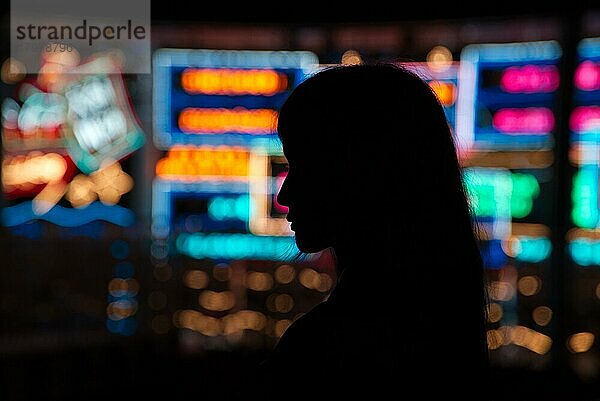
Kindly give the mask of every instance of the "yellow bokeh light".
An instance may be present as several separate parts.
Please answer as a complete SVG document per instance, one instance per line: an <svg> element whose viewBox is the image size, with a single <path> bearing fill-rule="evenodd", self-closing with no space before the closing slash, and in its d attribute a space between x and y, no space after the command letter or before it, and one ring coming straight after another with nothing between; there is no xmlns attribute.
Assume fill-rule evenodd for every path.
<svg viewBox="0 0 600 401"><path fill-rule="evenodd" d="M198 332L208 336L216 336L221 334L221 320L210 316L207 316L197 311L191 310L182 310L176 312L173 317L173 324L177 327L184 328Z"/></svg>
<svg viewBox="0 0 600 401"><path fill-rule="evenodd" d="M433 71L440 72L445 70L449 68L453 60L453 57L451 52L447 47L439 45L432 48L427 55L426 60L428 67Z"/></svg>
<svg viewBox="0 0 600 401"><path fill-rule="evenodd" d="M488 330L487 333L487 344L489 349L493 350L498 348L503 345L503 337L499 330Z"/></svg>
<svg viewBox="0 0 600 401"><path fill-rule="evenodd" d="M488 320L493 323L497 322L501 320L503 315L503 309L501 305L497 303L492 303L488 305Z"/></svg>
<svg viewBox="0 0 600 401"><path fill-rule="evenodd" d="M344 65L357 65L362 64L362 58L359 52L355 50L348 50L343 53L343 54L341 58L341 64Z"/></svg>
<svg viewBox="0 0 600 401"><path fill-rule="evenodd" d="M288 319L281 319L283 320L279 320L275 323L274 332L276 337L281 337L283 334L288 328L291 325L292 321Z"/></svg>
<svg viewBox="0 0 600 401"><path fill-rule="evenodd" d="M305 268L300 272L299 276L299 280L302 285L307 288L312 289L318 289L321 284L321 276L318 272L313 269L309 268Z"/></svg>
<svg viewBox="0 0 600 401"><path fill-rule="evenodd" d="M94 184L89 177L82 174L79 174L74 177L70 184L66 194L66 199L70 202L72 206L78 208L87 206L92 202L97 199L97 194L94 189Z"/></svg>
<svg viewBox="0 0 600 401"><path fill-rule="evenodd" d="M275 280L280 283L283 284L287 284L291 282L295 277L295 270L293 266L289 265L285 264L287 265L282 265L278 267L275 271Z"/></svg>
<svg viewBox="0 0 600 401"><path fill-rule="evenodd" d="M553 314L552 309L546 306L538 306L533 310L532 315L533 319L536 323L537 324L541 326L545 326L549 324L552 318Z"/></svg>
<svg viewBox="0 0 600 401"><path fill-rule="evenodd" d="M594 342L595 338L594 334L589 332L580 332L570 336L567 341L567 345L569 349L572 353L581 353L589 351L592 346Z"/></svg>
<svg viewBox="0 0 600 401"><path fill-rule="evenodd" d="M230 291L217 292L208 290L205 290L200 294L199 299L199 304L204 308L208 310L217 311L223 311L231 309L235 304L235 298L234 294Z"/></svg>
<svg viewBox="0 0 600 401"><path fill-rule="evenodd" d="M295 303L293 298L290 295L286 294L280 294L275 297L274 302L274 307L275 311L282 313L286 313L290 312L293 308Z"/></svg>
<svg viewBox="0 0 600 401"><path fill-rule="evenodd" d="M3 82L10 85L18 82L24 78L27 72L25 65L20 61L14 58L7 58L2 64L0 71L0 77Z"/></svg>
<svg viewBox="0 0 600 401"><path fill-rule="evenodd" d="M498 301L507 301L511 299L515 294L515 289L513 285L507 282L503 281L492 281L489 285L489 292L491 299Z"/></svg>
<svg viewBox="0 0 600 401"><path fill-rule="evenodd" d="M95 172L90 174L90 178L94 184L94 189L97 194L99 199L102 203L110 205L118 203L122 195L130 191L133 186L133 179L126 173L122 170L119 163L112 163Z"/></svg>
<svg viewBox="0 0 600 401"><path fill-rule="evenodd" d="M267 291L273 287L273 277L268 273L252 271L247 273L246 280L246 286L250 289L256 291Z"/></svg>
<svg viewBox="0 0 600 401"><path fill-rule="evenodd" d="M209 281L209 277L207 273L203 271L199 270L188 270L183 277L183 281L186 286L193 289L203 289L208 285Z"/></svg>
<svg viewBox="0 0 600 401"><path fill-rule="evenodd" d="M517 286L520 293L526 296L531 296L536 294L540 291L541 287L541 280L536 276L525 276L518 280Z"/></svg>

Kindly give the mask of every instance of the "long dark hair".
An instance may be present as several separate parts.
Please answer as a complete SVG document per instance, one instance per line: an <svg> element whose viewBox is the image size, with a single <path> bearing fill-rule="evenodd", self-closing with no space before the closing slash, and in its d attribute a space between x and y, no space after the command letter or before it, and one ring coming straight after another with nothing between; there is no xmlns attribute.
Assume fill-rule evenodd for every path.
<svg viewBox="0 0 600 401"><path fill-rule="evenodd" d="M487 365L487 349L485 335L485 276L471 212L453 137L443 108L430 86L417 75L396 64L340 66L321 70L298 85L282 106L278 121L278 132L286 153L294 157L322 165L324 178L335 190L339 206L335 211L323 211L340 216L333 246L345 275L358 276L379 294L384 294L391 311L403 310L408 319L418 319L438 335L443 335L466 355ZM306 188L306 196L311 196L311 188Z"/></svg>

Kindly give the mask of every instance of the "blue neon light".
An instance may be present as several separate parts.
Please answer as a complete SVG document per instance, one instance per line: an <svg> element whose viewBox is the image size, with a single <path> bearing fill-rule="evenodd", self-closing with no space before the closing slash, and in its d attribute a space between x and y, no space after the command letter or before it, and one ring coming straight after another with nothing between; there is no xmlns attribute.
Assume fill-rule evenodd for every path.
<svg viewBox="0 0 600 401"><path fill-rule="evenodd" d="M249 95L235 96L211 95L191 95L184 92L175 81L186 67L213 68L268 68L282 71L289 75L294 87L318 68L318 58L314 53L306 51L240 51L218 50L176 49L159 49L154 54L153 60L154 68L154 140L157 147L167 149L174 144L217 145L225 143L232 145L254 145L255 141L270 135L248 135L237 133L230 133L214 135L188 134L182 132L177 125L177 112L186 107L221 107L232 108L236 106L242 106L249 109L260 108L278 109L287 96L286 92L270 96L253 96Z"/></svg>
<svg viewBox="0 0 600 401"><path fill-rule="evenodd" d="M492 117L485 114L497 108L509 106L516 107L535 106L553 108L557 93L505 93L493 86L484 87L482 73L486 70L501 70L507 67L532 64L543 65L558 65L562 52L559 42L553 41L494 44L475 44L464 47L461 53L460 77L456 127L458 142L462 147L483 150L511 150L546 149L554 147L554 140L551 132L537 133L533 135L526 133L516 133L506 134L497 130L490 125Z"/></svg>
<svg viewBox="0 0 600 401"><path fill-rule="evenodd" d="M3 208L1 216L3 225L9 227L17 226L31 221L40 220L44 220L57 225L65 227L74 227L83 225L95 220L103 220L121 226L129 226L133 224L135 220L134 213L128 209L118 205L105 205L100 202L94 202L83 208L68 208L56 205L46 213L42 215L35 214L32 208L33 204L31 200L14 206Z"/></svg>

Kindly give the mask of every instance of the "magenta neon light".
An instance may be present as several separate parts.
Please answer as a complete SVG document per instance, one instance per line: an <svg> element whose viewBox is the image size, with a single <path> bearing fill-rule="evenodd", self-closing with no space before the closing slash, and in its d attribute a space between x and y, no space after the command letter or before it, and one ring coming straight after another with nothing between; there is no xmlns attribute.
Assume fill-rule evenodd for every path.
<svg viewBox="0 0 600 401"><path fill-rule="evenodd" d="M523 66L514 66L506 68L503 72L500 83L502 90L511 93L543 93L552 92L558 89L560 80L560 75L557 67L553 65L527 65Z"/></svg>
<svg viewBox="0 0 600 401"><path fill-rule="evenodd" d="M589 60L583 62L579 64L575 72L574 81L577 88L581 90L587 91L591 91L600 89L600 64Z"/></svg>
<svg viewBox="0 0 600 401"><path fill-rule="evenodd" d="M530 108L507 108L498 110L493 116L492 125L499 131L510 134L516 133L539 134L547 133L553 130L555 123L554 113L549 109L541 107L532 107Z"/></svg>
<svg viewBox="0 0 600 401"><path fill-rule="evenodd" d="M570 127L573 132L581 132L588 131L594 128L596 129L600 129L600 106L579 106L574 109L571 114L570 119Z"/></svg>
<svg viewBox="0 0 600 401"><path fill-rule="evenodd" d="M273 206L275 210L279 213L281 213L285 214L289 212L289 207L282 205L278 202L278 195L282 187L284 181L287 176L287 172L283 172L278 175L275 179L276 183L276 193L273 200Z"/></svg>

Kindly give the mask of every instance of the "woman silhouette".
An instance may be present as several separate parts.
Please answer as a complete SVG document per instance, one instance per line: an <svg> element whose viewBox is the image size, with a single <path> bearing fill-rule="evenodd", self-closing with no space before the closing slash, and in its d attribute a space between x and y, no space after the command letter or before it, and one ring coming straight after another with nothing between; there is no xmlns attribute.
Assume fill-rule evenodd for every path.
<svg viewBox="0 0 600 401"><path fill-rule="evenodd" d="M335 67L322 70L298 85L280 109L278 132L290 167L277 201L289 208L288 216L299 250L309 254L329 249L334 254L339 280L327 299L299 318L288 328L261 368L261 396L283 399L329 399L368 394L370 399L401 399L410 394L412 399L431 400L453 394L482 396L480 380L485 379L488 365L485 326L484 273L452 136L443 108L427 83L411 72L392 64Z"/></svg>

